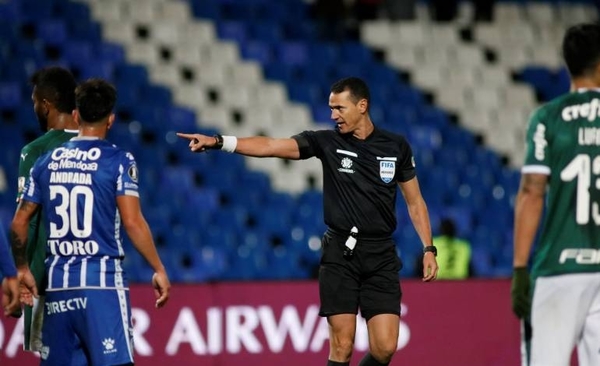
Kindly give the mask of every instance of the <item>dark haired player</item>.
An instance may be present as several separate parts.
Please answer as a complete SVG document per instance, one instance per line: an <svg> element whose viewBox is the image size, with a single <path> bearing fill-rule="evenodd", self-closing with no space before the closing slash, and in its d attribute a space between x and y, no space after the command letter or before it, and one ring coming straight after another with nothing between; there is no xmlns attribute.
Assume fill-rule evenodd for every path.
<svg viewBox="0 0 600 366"><path fill-rule="evenodd" d="M121 231L123 225L135 247L155 271L152 281L156 297L156 307L162 307L168 301L170 284L164 267L158 255L147 223L140 209L137 167L133 156L105 140L108 130L114 122L115 88L103 80L91 79L76 88L76 109L72 116L79 126L79 135L40 158L35 164L25 188L11 227L12 248L19 275L24 278L31 277L26 258L27 228L32 215L41 209L47 217L46 264L47 279L41 354L42 365L70 365L73 352L82 348L89 365L122 365L133 364L133 339L128 282L122 266L124 254Z"/></svg>
<svg viewBox="0 0 600 366"><path fill-rule="evenodd" d="M72 112L75 108L75 89L77 85L75 78L69 70L55 65L37 70L30 78L30 82L33 87L31 98L33 103L33 108L41 130L44 134L26 145L21 149L18 174L18 202L31 169L36 160L42 155L77 135L77 126L72 117ZM24 349L28 351L39 352L41 348L41 329L43 320L45 271L44 267L46 239L46 233L44 229L44 214L40 213L35 215L30 222L27 258L32 273L38 286L37 291L41 297L35 299L32 306L25 305L24 334ZM19 308L12 316L20 316L21 312ZM23 289L24 294L28 294L26 289Z"/></svg>
<svg viewBox="0 0 600 366"><path fill-rule="evenodd" d="M574 347L576 346L580 366L600 366L600 24L580 24L567 29L563 42L563 56L571 77L571 91L542 106L534 112L530 120L527 135L527 153L515 207L514 258L514 273L512 281L512 307L517 316L524 319L523 337L526 342L523 357L526 366L568 365ZM532 247L543 217L543 222L536 247L530 279L527 268Z"/></svg>

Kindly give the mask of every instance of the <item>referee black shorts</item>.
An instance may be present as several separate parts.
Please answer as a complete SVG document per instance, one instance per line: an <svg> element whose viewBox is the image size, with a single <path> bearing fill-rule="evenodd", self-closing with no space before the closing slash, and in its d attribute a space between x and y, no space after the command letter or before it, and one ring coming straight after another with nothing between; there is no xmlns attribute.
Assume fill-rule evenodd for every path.
<svg viewBox="0 0 600 366"><path fill-rule="evenodd" d="M348 259L342 257L347 236L328 229L322 240L322 253L320 263L319 277L320 309L319 315L325 317L338 314L357 314L359 308L363 317L367 320L378 314L395 314L400 315L401 293L399 278L399 271L402 267L401 262L396 252L395 243L391 238L379 239L363 238L359 237L352 258Z"/></svg>

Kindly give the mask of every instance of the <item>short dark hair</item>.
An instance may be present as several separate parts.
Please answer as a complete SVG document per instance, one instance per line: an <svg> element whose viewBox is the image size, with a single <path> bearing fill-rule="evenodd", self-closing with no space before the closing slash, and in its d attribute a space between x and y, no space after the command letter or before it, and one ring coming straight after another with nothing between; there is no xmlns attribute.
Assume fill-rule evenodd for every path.
<svg viewBox="0 0 600 366"><path fill-rule="evenodd" d="M77 83L72 73L68 70L64 68L56 66L50 66L37 71L30 77L30 82L35 88L36 93L42 98L47 100L53 104L60 113L71 113L75 108L75 90Z"/></svg>
<svg viewBox="0 0 600 366"><path fill-rule="evenodd" d="M82 120L89 123L98 122L106 118L112 113L116 100L116 88L105 80L96 78L87 80L78 86L75 91L76 105L77 109Z"/></svg>
<svg viewBox="0 0 600 366"><path fill-rule="evenodd" d="M586 23L572 26L567 29L563 39L562 50L563 56L571 77L578 77L591 74L597 66L600 61L600 23Z"/></svg>
<svg viewBox="0 0 600 366"><path fill-rule="evenodd" d="M443 235L453 238L456 236L456 228L454 222L451 218L444 218L441 220L440 227L440 234Z"/></svg>
<svg viewBox="0 0 600 366"><path fill-rule="evenodd" d="M331 87L330 92L337 94L341 93L345 91L349 91L351 99L353 103L357 103L362 99L366 99L369 106L370 102L370 92L368 87L366 83L361 79L357 77L349 77L340 80L334 83Z"/></svg>

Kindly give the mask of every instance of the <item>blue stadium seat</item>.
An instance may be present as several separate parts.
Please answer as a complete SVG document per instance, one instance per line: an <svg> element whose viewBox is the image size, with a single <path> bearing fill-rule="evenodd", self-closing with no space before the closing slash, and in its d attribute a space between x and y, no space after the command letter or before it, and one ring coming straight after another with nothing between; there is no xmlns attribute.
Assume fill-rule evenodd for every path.
<svg viewBox="0 0 600 366"><path fill-rule="evenodd" d="M221 276L228 266L228 257L226 252L221 248L213 246L204 246L193 250L186 251L179 253L176 252L173 265L174 269L177 272L178 280L185 283L194 283L218 280Z"/></svg>
<svg viewBox="0 0 600 366"><path fill-rule="evenodd" d="M26 131L28 130L36 132L40 130L39 124L33 110L33 105L30 103L22 103L17 107L15 109L15 118L18 124L18 132Z"/></svg>
<svg viewBox="0 0 600 366"><path fill-rule="evenodd" d="M426 106L419 109L419 120L422 124L433 127L441 131L445 132L445 128L450 126L450 123L448 115L442 109L434 107Z"/></svg>
<svg viewBox="0 0 600 366"><path fill-rule="evenodd" d="M316 61L323 69L328 65L336 65L338 61L343 59L341 54L340 47L333 43L319 42L309 43L309 54L311 59Z"/></svg>
<svg viewBox="0 0 600 366"><path fill-rule="evenodd" d="M188 108L175 106L170 106L172 107L167 108L167 119L166 123L168 123L172 129L179 131L192 131L196 129L196 115L194 111Z"/></svg>
<svg viewBox="0 0 600 366"><path fill-rule="evenodd" d="M231 257L231 268L236 269L223 274L223 279L234 280L248 280L265 279L268 275L268 262L266 254L264 252L252 250L252 249L245 246L240 246Z"/></svg>
<svg viewBox="0 0 600 366"><path fill-rule="evenodd" d="M457 235L460 236L465 236L472 231L473 225L473 215L471 211L468 207L460 206L447 206L443 209L442 216L450 218L454 221L456 227Z"/></svg>
<svg viewBox="0 0 600 366"><path fill-rule="evenodd" d="M224 21L217 24L217 34L220 38L233 41L240 43L245 42L248 38L248 30L244 22L240 21Z"/></svg>
<svg viewBox="0 0 600 366"><path fill-rule="evenodd" d="M148 72L145 67L138 64L119 64L115 69L115 77L117 81L121 81L125 83L131 83L137 85L146 85L148 82Z"/></svg>
<svg viewBox="0 0 600 366"><path fill-rule="evenodd" d="M416 148L423 148L431 150L436 150L440 148L442 144L442 138L440 134L438 129L424 125L422 126L413 126L409 131L408 139L410 144Z"/></svg>
<svg viewBox="0 0 600 366"><path fill-rule="evenodd" d="M257 219L257 228L267 233L275 235L282 235L289 230L291 223L291 218L290 207L273 206L269 205L261 210L260 215L255 216Z"/></svg>
<svg viewBox="0 0 600 366"><path fill-rule="evenodd" d="M17 1L9 1L5 2L0 2L0 19L3 20L0 24L0 36L4 36L4 35L1 29L5 26L8 27L12 24L8 21L14 21L20 19L21 13L20 7Z"/></svg>
<svg viewBox="0 0 600 366"><path fill-rule="evenodd" d="M84 40L96 43L102 42L101 29L99 24L90 22L84 18L77 18L75 19L71 19L67 22L67 26L70 39L77 40Z"/></svg>
<svg viewBox="0 0 600 366"><path fill-rule="evenodd" d="M95 45L95 51L99 58L118 64L125 62L125 54L124 50L122 46L114 43L107 42L103 42Z"/></svg>
<svg viewBox="0 0 600 366"><path fill-rule="evenodd" d="M302 82L298 82L293 84L288 87L288 92L289 98L295 101L310 105L314 105L323 104L326 100L322 94L319 85L312 83Z"/></svg>
<svg viewBox="0 0 600 366"><path fill-rule="evenodd" d="M190 0L191 9L195 17L217 20L222 17L221 10L217 0Z"/></svg>
<svg viewBox="0 0 600 366"><path fill-rule="evenodd" d="M278 22L274 21L263 21L259 22L250 22L247 24L248 28L249 36L251 39L258 40L265 42L269 44L273 44L279 42L283 40L283 32L282 28ZM273 6L267 6L270 8Z"/></svg>
<svg viewBox="0 0 600 366"><path fill-rule="evenodd" d="M20 13L26 20L31 21L42 21L46 19L52 18L53 14L53 10L55 5L55 1L47 0L49 1L31 0L20 0L18 2L20 6Z"/></svg>
<svg viewBox="0 0 600 366"><path fill-rule="evenodd" d="M84 63L79 68L79 80L85 80L89 78L103 78L107 80L112 82L114 79L114 71L115 65L111 61L101 60L95 60L94 62ZM118 90L119 96L118 104L122 104L128 99L122 100L121 90ZM133 107L133 103L129 105Z"/></svg>
<svg viewBox="0 0 600 366"><path fill-rule="evenodd" d="M15 108L19 106L23 101L22 96L23 92L19 83L15 82L0 82L0 109L11 108Z"/></svg>
<svg viewBox="0 0 600 366"><path fill-rule="evenodd" d="M494 266L490 254L486 249L480 248L473 248L472 253L471 263L473 264L473 272L474 276L479 277L491 277L493 274Z"/></svg>
<svg viewBox="0 0 600 366"><path fill-rule="evenodd" d="M62 15L63 19L68 19L72 21L78 20L77 21L89 23L90 21L90 11L89 7L82 3L67 1L57 2L57 13Z"/></svg>
<svg viewBox="0 0 600 366"><path fill-rule="evenodd" d="M340 57L344 60L353 60L353 62L359 65L369 65L373 60L372 53L370 49L359 42L346 41L341 44L341 53ZM390 73L392 73L392 69L388 69Z"/></svg>
<svg viewBox="0 0 600 366"><path fill-rule="evenodd" d="M91 62L91 60L95 58L93 45L91 43L83 41L69 41L64 43L62 47L62 54L63 58L78 66L81 66Z"/></svg>
<svg viewBox="0 0 600 366"><path fill-rule="evenodd" d="M279 246L267 252L267 258L269 265L267 275L269 279L283 280L308 278L309 274L306 268L303 268L300 264L300 255L294 251L292 247Z"/></svg>
<svg viewBox="0 0 600 366"><path fill-rule="evenodd" d="M180 192L191 192L196 186L193 171L186 167L176 166L165 166L162 170L160 180L161 178L161 186L166 187L166 189L174 191L176 190Z"/></svg>
<svg viewBox="0 0 600 366"><path fill-rule="evenodd" d="M317 40L319 36L318 28L314 26L312 22L308 20L299 20L299 14L293 15L291 16L289 12L287 16L288 21L282 23L284 30L284 38L288 40L301 41L307 41L312 42Z"/></svg>
<svg viewBox="0 0 600 366"><path fill-rule="evenodd" d="M3 81L18 82L29 79L29 63L25 62L22 60L16 59L18 60L8 60L1 65L0 72L0 76Z"/></svg>
<svg viewBox="0 0 600 366"><path fill-rule="evenodd" d="M370 52L369 50L369 54L364 56L367 59L362 63L365 65L369 65L369 75L366 81L371 85L390 85L396 83L398 80L398 75L396 71L392 69L381 64L376 63L372 62Z"/></svg>
<svg viewBox="0 0 600 366"><path fill-rule="evenodd" d="M331 108L327 105L322 102L319 103L315 102L315 105L312 106L312 116L313 118L316 122L325 123L332 121L331 117L332 113Z"/></svg>
<svg viewBox="0 0 600 366"><path fill-rule="evenodd" d="M277 58L280 62L291 65L301 65L306 63L310 58L307 45L303 42L286 41L281 43L277 47L276 52Z"/></svg>
<svg viewBox="0 0 600 366"><path fill-rule="evenodd" d="M172 93L170 89L166 87L162 86L154 85L146 85L139 91L141 91L140 95L142 100L148 103L153 106L159 106L167 108L171 105L172 97Z"/></svg>
<svg viewBox="0 0 600 366"><path fill-rule="evenodd" d="M248 41L241 45L241 54L243 58L253 60L258 62L264 65L270 64L274 58L273 54L273 50L271 44L267 42L261 41Z"/></svg>
<svg viewBox="0 0 600 366"><path fill-rule="evenodd" d="M43 40L46 44L55 45L59 45L63 43L67 40L68 36L68 32L66 24L63 21L54 19L44 19L39 21L37 25L37 30L36 34L39 39Z"/></svg>

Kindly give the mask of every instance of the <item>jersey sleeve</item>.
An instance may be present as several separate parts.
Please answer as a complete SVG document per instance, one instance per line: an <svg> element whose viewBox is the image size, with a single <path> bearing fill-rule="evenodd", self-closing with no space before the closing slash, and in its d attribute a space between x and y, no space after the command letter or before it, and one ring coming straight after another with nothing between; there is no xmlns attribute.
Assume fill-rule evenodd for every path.
<svg viewBox="0 0 600 366"><path fill-rule="evenodd" d="M526 137L526 155L524 165L522 168L522 173L536 173L549 175L551 171L550 166L550 162L549 135L548 125L543 117L543 109L541 108L535 111L534 111L529 120Z"/></svg>
<svg viewBox="0 0 600 366"><path fill-rule="evenodd" d="M138 183L139 175L137 165L135 159L132 154L127 152L123 154L123 156L120 160L118 174L116 195L121 196L125 195L139 197L139 188Z"/></svg>
<svg viewBox="0 0 600 366"><path fill-rule="evenodd" d="M18 202L25 188L26 183L29 176L32 168L34 164L39 156L39 153L28 145L21 150L18 169L18 177L17 188L18 186L16 201Z"/></svg>
<svg viewBox="0 0 600 366"><path fill-rule="evenodd" d="M40 204L42 201L40 185L38 184L41 171L41 167L45 164L42 161L45 159L39 158L35 163L31 169L23 189L23 193L19 198L25 200Z"/></svg>
<svg viewBox="0 0 600 366"><path fill-rule="evenodd" d="M300 159L303 160L313 157L316 157L320 159L323 155L323 148L324 144L327 140L327 136L331 131L324 130L320 131L304 131L301 133L291 137L296 140L298 144L300 153Z"/></svg>
<svg viewBox="0 0 600 366"><path fill-rule="evenodd" d="M397 180L401 182L405 182L410 180L416 176L415 163L414 155L410 146L408 142L402 136L400 139L400 157L398 162L399 168Z"/></svg>

